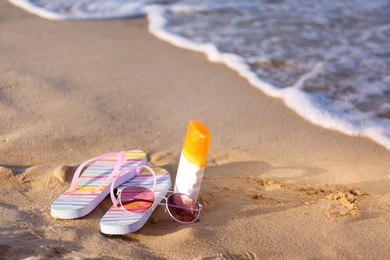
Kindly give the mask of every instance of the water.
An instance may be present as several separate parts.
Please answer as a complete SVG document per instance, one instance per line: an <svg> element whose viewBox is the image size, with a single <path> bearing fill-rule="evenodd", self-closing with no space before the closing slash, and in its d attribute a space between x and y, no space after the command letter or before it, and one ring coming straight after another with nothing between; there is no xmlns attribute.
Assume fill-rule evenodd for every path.
<svg viewBox="0 0 390 260"><path fill-rule="evenodd" d="M222 62L248 79L250 83L270 96L283 99L286 105L311 122L326 128L334 129L350 135L367 136L390 150L390 2L386 0L342 0L338 1L324 0L207 0L160 1L68 0L59 1L43 0L10 0L15 4L29 11L50 19L93 19L131 17L147 15L150 23L149 31L158 37L180 47L205 53L211 62Z"/></svg>

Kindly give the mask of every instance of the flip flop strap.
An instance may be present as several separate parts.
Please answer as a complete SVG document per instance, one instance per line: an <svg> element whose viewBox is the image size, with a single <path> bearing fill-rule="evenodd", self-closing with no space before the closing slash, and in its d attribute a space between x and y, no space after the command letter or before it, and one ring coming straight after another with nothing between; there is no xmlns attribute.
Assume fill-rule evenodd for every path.
<svg viewBox="0 0 390 260"><path fill-rule="evenodd" d="M98 188L95 189L94 193L98 191L107 181L116 175L123 163L125 158L124 157L124 153L123 151L121 152L116 152L104 154L97 157L92 158L82 163L77 169L73 177L70 188L70 192L75 192L77 189L77 185L81 172L87 164L91 163L91 162L113 156L118 156L117 162L112 172L109 176L107 180L100 184Z"/></svg>
<svg viewBox="0 0 390 260"><path fill-rule="evenodd" d="M144 168L145 168L151 172L153 176L153 185L152 190L153 192L156 186L157 180L157 179L155 171L150 167L145 165L141 165L143 166L132 166L125 169L118 175L117 175L112 183L111 182L110 193L111 199L115 207L119 207L120 205L118 201L115 196L114 192L115 184L116 180L118 179L122 172L127 171L134 170L132 169L136 170L136 177L139 177L140 173L140 171Z"/></svg>

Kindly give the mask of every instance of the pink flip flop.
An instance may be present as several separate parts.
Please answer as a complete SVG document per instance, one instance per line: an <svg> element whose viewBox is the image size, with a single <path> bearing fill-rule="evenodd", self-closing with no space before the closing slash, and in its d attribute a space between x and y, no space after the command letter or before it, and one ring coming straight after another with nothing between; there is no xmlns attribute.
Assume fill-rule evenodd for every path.
<svg viewBox="0 0 390 260"><path fill-rule="evenodd" d="M51 213L54 218L69 219L79 218L88 214L109 194L112 181L116 179L115 184L117 186L134 177L136 173L135 168L146 164L146 153L140 150L129 150L131 151L109 153L87 160L78 167L74 175L69 189L52 203L51 208ZM89 163L90 165L81 173L81 172Z"/></svg>
<svg viewBox="0 0 390 260"><path fill-rule="evenodd" d="M120 191L129 186L141 186L150 189L155 195L155 202L152 207L148 211L137 213L129 213L119 206L118 207L118 202L115 197L112 189L111 194L113 204L117 204L117 205L113 205L103 217L100 222L101 232L105 234L113 235L117 235L135 232L143 227L155 209L166 195L171 187L171 180L169 172L162 168L158 167L151 167L144 166L145 168L138 173L135 177L125 182L117 188Z"/></svg>

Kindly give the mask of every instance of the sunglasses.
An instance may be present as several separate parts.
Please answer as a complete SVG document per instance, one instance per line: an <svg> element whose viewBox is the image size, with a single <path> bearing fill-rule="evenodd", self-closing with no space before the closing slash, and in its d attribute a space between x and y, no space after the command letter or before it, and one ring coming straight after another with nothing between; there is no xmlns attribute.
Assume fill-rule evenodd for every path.
<svg viewBox="0 0 390 260"><path fill-rule="evenodd" d="M156 175L152 168L145 166L139 166L136 171L138 176L141 169L144 168L148 169L152 174L154 178L153 188L151 189L141 186L128 186L122 189L118 189L117 198L111 193L111 197L115 206L123 208L128 213L143 213L155 208L154 205L163 205L173 219L180 223L189 224L199 220L199 216L202 206L197 200L186 194L172 192L167 197L157 196L153 191L156 185ZM158 202L157 197L164 198L165 203Z"/></svg>

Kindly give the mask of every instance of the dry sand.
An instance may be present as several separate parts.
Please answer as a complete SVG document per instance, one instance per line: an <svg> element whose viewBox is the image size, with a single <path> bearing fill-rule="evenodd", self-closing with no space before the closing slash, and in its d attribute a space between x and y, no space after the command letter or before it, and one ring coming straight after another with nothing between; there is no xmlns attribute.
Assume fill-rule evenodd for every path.
<svg viewBox="0 0 390 260"><path fill-rule="evenodd" d="M105 21L50 21L38 18L2 0L0 6L0 224L0 259L43 258L166 259L387 259L390 254L390 151L366 139L348 136L311 125L284 106L281 101L267 97L223 65L209 63L204 55L176 48L148 34L146 18ZM200 196L205 208L198 224L182 225L172 220L161 206L152 215L155 221L149 222L138 232L122 236L109 237L100 234L99 221L111 205L108 198L85 218L74 220L55 220L50 215L50 204L67 189L75 167L85 160L103 153L128 149L141 149L147 152L150 164L165 167L174 179L187 125L190 119L200 120L208 126L212 135L211 147Z"/></svg>

